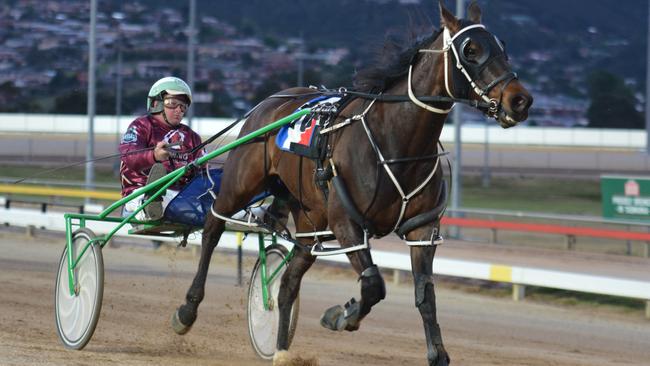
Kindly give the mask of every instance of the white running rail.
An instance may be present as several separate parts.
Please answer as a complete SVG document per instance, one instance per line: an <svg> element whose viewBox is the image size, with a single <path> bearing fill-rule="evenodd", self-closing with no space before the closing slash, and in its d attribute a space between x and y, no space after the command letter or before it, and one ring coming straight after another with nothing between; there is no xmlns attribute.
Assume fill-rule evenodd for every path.
<svg viewBox="0 0 650 366"><path fill-rule="evenodd" d="M517 300L522 299L525 285L640 299L646 301L646 317L650 318L650 282L630 279L558 271L536 268L528 268L472 261L458 260L441 257L436 257L434 261L434 273L439 275L501 282L513 284L513 298ZM21 227L33 227L56 231L65 231L65 222L62 213L44 213L31 209L10 208L10 209L0 208L0 224ZM411 271L410 258L407 254L373 250L373 260L380 268L404 271ZM218 248L237 249L237 236L235 232L225 232ZM116 223L92 222L91 229L97 234L106 234L114 227ZM243 250L256 253L258 249L257 235L249 235L242 244ZM342 263L349 263L345 254L318 258L321 260ZM200 237L188 239L189 244L200 245ZM128 236L127 229L123 228L116 236ZM156 237L156 240L175 242L172 238ZM290 243L280 240L281 243L291 247Z"/></svg>

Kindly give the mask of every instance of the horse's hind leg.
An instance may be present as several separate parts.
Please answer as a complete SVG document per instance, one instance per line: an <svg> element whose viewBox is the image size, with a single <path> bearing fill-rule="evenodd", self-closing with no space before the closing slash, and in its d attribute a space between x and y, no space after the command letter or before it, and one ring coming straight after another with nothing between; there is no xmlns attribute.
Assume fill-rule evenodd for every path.
<svg viewBox="0 0 650 366"><path fill-rule="evenodd" d="M277 351L288 350L291 336L289 333L290 329L291 311L294 303L299 293L302 279L304 275L311 267L315 261L316 257L312 256L308 248L295 247L293 257L289 263L283 276L278 296L279 322L277 341ZM323 215L311 214L312 220L308 220L303 211L298 208L295 200L291 200L286 203L290 204L292 214L296 223L296 232L306 232L315 229L322 230L327 226ZM312 244L307 240L302 240L302 244Z"/></svg>
<svg viewBox="0 0 650 366"><path fill-rule="evenodd" d="M429 366L445 366L449 364L450 360L448 355L443 345L441 331L437 321L435 292L434 288L433 269L432 264L436 249L436 245L430 245L426 246L412 246L411 251L412 273L414 278L415 294L415 304L422 316L427 345L427 356ZM423 241L432 240L432 227L424 227L415 230L407 235L407 239L413 241Z"/></svg>
<svg viewBox="0 0 650 366"><path fill-rule="evenodd" d="M188 332L196 319L199 304L203 300L205 291L205 283L212 254L225 228L225 222L211 215L209 215L206 221L206 225L202 237L202 246L198 269L191 286L186 295L186 303L179 307L173 315L172 320L172 327L177 334L184 334Z"/></svg>
<svg viewBox="0 0 650 366"><path fill-rule="evenodd" d="M277 350L288 350L291 337L290 331L291 311L294 303L299 293L302 279L305 274L315 261L315 257L310 254L308 250L297 247L294 251L294 255L291 260L283 276L278 297L279 319L277 342Z"/></svg>
<svg viewBox="0 0 650 366"><path fill-rule="evenodd" d="M237 156L233 165L225 167L219 194L213 205L214 211L225 216L229 216L244 208L256 194L262 191L265 177L263 169L256 169L255 164L237 164L236 161L257 161L249 157L253 154ZM185 334L191 327L196 319L198 307L205 295L205 284L212 254L225 228L225 222L210 213L207 218L202 237L202 249L197 272L191 286L186 295L186 302L174 314L172 318L172 327L177 334ZM246 182L246 184L239 183Z"/></svg>

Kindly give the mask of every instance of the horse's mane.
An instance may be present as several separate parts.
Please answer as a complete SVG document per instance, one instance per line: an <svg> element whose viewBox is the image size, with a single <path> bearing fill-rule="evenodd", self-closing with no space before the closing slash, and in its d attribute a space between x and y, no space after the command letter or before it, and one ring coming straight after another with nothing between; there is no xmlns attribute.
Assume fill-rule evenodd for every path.
<svg viewBox="0 0 650 366"><path fill-rule="evenodd" d="M394 39L386 39L382 48L378 54L375 62L371 65L358 71L354 76L354 86L356 90L367 92L381 92L387 89L400 79L407 74L410 63L417 57L418 50L433 42L443 30L439 29L429 36L423 38L415 39L405 50L402 44Z"/></svg>

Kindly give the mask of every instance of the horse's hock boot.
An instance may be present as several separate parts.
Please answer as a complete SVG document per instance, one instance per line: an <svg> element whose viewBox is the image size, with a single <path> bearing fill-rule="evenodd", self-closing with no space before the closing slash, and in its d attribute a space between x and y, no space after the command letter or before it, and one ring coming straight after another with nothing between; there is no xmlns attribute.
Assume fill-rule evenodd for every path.
<svg viewBox="0 0 650 366"><path fill-rule="evenodd" d="M163 196L166 194L163 191L157 198L148 205L144 207L144 211L148 220L160 220L163 216ZM151 167L146 183L147 185L165 176L167 172L163 164L161 163L156 163ZM151 195L147 193L143 196L145 201L149 199Z"/></svg>

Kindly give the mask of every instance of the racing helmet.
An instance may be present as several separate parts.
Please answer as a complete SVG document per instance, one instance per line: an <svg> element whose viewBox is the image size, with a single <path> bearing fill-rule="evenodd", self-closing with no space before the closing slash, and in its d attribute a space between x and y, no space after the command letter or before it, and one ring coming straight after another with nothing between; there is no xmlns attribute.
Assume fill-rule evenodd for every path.
<svg viewBox="0 0 650 366"><path fill-rule="evenodd" d="M152 86L148 94L147 101L147 112L153 114L162 112L164 107L162 103L159 103L155 106L152 105L154 100L162 101L165 94L176 95L185 95L188 99L188 108L192 101L192 94L189 86L181 78L171 77L165 77L155 82Z"/></svg>

